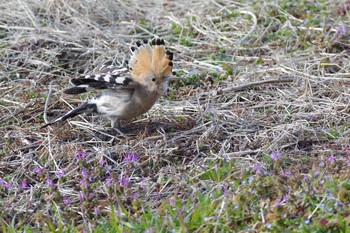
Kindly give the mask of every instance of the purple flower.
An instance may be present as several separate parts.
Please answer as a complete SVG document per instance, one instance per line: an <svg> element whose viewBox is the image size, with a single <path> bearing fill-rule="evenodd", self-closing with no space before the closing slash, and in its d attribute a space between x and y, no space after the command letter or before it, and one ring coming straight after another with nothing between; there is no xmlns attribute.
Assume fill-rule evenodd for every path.
<svg viewBox="0 0 350 233"><path fill-rule="evenodd" d="M266 226L267 229L271 229L272 224L271 223L267 223Z"/></svg>
<svg viewBox="0 0 350 233"><path fill-rule="evenodd" d="M142 176L140 183L141 188L145 188L144 187L146 184L146 179L143 177ZM350 165L350 160L349 163Z"/></svg>
<svg viewBox="0 0 350 233"><path fill-rule="evenodd" d="M253 182L254 181L254 177L252 176L251 176L248 178L248 182L249 184Z"/></svg>
<svg viewBox="0 0 350 233"><path fill-rule="evenodd" d="M275 151L271 152L270 156L274 161L278 161L276 160L280 159L281 155L281 152L279 151L273 152Z"/></svg>
<svg viewBox="0 0 350 233"><path fill-rule="evenodd" d="M138 160L137 155L134 153L130 154L132 153L128 153L124 159L124 161L129 162L135 162L135 164Z"/></svg>
<svg viewBox="0 0 350 233"><path fill-rule="evenodd" d="M137 192L133 192L132 194L133 196L133 200L137 200L138 198L138 193Z"/></svg>
<svg viewBox="0 0 350 233"><path fill-rule="evenodd" d="M110 174L110 169L107 167L105 167L105 170L106 174Z"/></svg>
<svg viewBox="0 0 350 233"><path fill-rule="evenodd" d="M335 161L335 156L332 154L328 156L328 160L330 163L334 163Z"/></svg>
<svg viewBox="0 0 350 233"><path fill-rule="evenodd" d="M129 179L129 176L126 176L121 178L118 180L119 185L122 187L126 187L128 185L130 177Z"/></svg>
<svg viewBox="0 0 350 233"><path fill-rule="evenodd" d="M47 183L51 188L55 188L56 186L50 178L47 178L46 183L47 181Z"/></svg>
<svg viewBox="0 0 350 233"><path fill-rule="evenodd" d="M11 189L12 186L10 182L8 182L5 186L5 187L7 190Z"/></svg>
<svg viewBox="0 0 350 233"><path fill-rule="evenodd" d="M258 174L262 174L262 170L260 165L256 163L255 165L254 163L254 168L253 168L255 173Z"/></svg>
<svg viewBox="0 0 350 233"><path fill-rule="evenodd" d="M220 67L215 67L215 72L217 72L217 73L221 71Z"/></svg>
<svg viewBox="0 0 350 233"><path fill-rule="evenodd" d="M152 233L153 231L153 227L150 227L147 229L142 233Z"/></svg>
<svg viewBox="0 0 350 233"><path fill-rule="evenodd" d="M60 179L64 176L65 172L64 169L60 169L56 171L56 176Z"/></svg>
<svg viewBox="0 0 350 233"><path fill-rule="evenodd" d="M306 180L304 181L308 180L308 177L305 173L303 176L303 180Z"/></svg>
<svg viewBox="0 0 350 233"><path fill-rule="evenodd" d="M287 170L287 171L284 172L284 173L288 178L291 177L292 177L292 173L291 172Z"/></svg>
<svg viewBox="0 0 350 233"><path fill-rule="evenodd" d="M86 190L88 187L87 182L85 180L82 179L81 178L80 183Z"/></svg>
<svg viewBox="0 0 350 233"><path fill-rule="evenodd" d="M28 186L27 181L25 180L23 180L21 184L22 189L26 189Z"/></svg>
<svg viewBox="0 0 350 233"><path fill-rule="evenodd" d="M171 198L169 202L169 203L171 206L175 206L175 199L173 198Z"/></svg>
<svg viewBox="0 0 350 233"><path fill-rule="evenodd" d="M3 187L5 185L5 181L1 178L0 179L0 187Z"/></svg>
<svg viewBox="0 0 350 233"><path fill-rule="evenodd" d="M274 207L278 207L279 206L283 203L284 203L289 199L289 195L287 194L286 193L283 197L282 201L281 198L277 198L277 199L274 204Z"/></svg>
<svg viewBox="0 0 350 233"><path fill-rule="evenodd" d="M116 210L114 212L115 216L120 216L120 212Z"/></svg>
<svg viewBox="0 0 350 233"><path fill-rule="evenodd" d="M67 206L69 206L71 202L71 201L70 197L64 197L63 199L63 203Z"/></svg>
<svg viewBox="0 0 350 233"><path fill-rule="evenodd" d="M109 187L113 184L111 184L112 180L110 176L109 175L106 179L106 183L107 187Z"/></svg>
<svg viewBox="0 0 350 233"><path fill-rule="evenodd" d="M327 200L330 200L334 198L332 197L334 197L332 193L330 193L329 195L328 193Z"/></svg>
<svg viewBox="0 0 350 233"><path fill-rule="evenodd" d="M337 30L340 35L345 35L347 31L345 27L346 26L338 26L338 30Z"/></svg>
<svg viewBox="0 0 350 233"><path fill-rule="evenodd" d="M77 161L84 159L86 157L86 153L83 151L77 151L76 153L76 157Z"/></svg>
<svg viewBox="0 0 350 233"><path fill-rule="evenodd" d="M42 172L41 168L40 168L36 166L35 168L34 166L34 169L35 173L40 174L38 175L42 174Z"/></svg>
<svg viewBox="0 0 350 233"><path fill-rule="evenodd" d="M279 198L278 197L274 204L274 207L278 207L281 203L281 199Z"/></svg>
<svg viewBox="0 0 350 233"><path fill-rule="evenodd" d="M87 176L87 172L85 168L83 168L81 172L82 175L85 179Z"/></svg>
<svg viewBox="0 0 350 233"><path fill-rule="evenodd" d="M230 194L229 188L226 187L223 189L223 193L225 196L229 196Z"/></svg>
<svg viewBox="0 0 350 233"><path fill-rule="evenodd" d="M95 205L93 214L96 216L99 214L99 211L97 207Z"/></svg>
<svg viewBox="0 0 350 233"><path fill-rule="evenodd" d="M103 166L104 166L106 162L103 158L100 162L100 165Z"/></svg>
<svg viewBox="0 0 350 233"><path fill-rule="evenodd" d="M95 194L93 193L89 193L88 199L90 200L94 198Z"/></svg>

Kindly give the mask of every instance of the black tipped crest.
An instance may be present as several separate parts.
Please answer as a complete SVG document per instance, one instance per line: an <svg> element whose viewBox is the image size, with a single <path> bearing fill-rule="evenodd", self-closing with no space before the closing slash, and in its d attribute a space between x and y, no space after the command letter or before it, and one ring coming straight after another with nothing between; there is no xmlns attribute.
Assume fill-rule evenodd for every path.
<svg viewBox="0 0 350 233"><path fill-rule="evenodd" d="M169 60L173 60L173 53L168 51L166 51L167 57L168 55Z"/></svg>
<svg viewBox="0 0 350 233"><path fill-rule="evenodd" d="M165 43L163 39L159 39L159 37L156 41L156 44L159 45L165 45Z"/></svg>
<svg viewBox="0 0 350 233"><path fill-rule="evenodd" d="M165 43L163 39L158 38L155 38L151 41L151 45L165 45Z"/></svg>

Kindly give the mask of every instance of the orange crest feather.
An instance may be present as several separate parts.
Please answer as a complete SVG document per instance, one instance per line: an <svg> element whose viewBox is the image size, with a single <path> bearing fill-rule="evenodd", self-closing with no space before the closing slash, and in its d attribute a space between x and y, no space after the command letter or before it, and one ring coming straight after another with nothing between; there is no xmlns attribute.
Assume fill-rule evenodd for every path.
<svg viewBox="0 0 350 233"><path fill-rule="evenodd" d="M132 76L134 80L140 83L144 83L143 82L144 77L149 76L153 76L157 79L162 79L167 76L171 74L172 70L172 53L171 56L167 52L164 45L164 41L160 39L154 39L151 45L147 43L139 46L137 50L134 51L130 60L130 64L129 64Z"/></svg>

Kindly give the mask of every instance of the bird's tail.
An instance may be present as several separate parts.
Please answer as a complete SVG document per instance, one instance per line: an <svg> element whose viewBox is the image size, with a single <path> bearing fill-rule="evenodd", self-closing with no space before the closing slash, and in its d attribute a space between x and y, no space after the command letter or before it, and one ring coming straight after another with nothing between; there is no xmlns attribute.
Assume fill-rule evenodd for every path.
<svg viewBox="0 0 350 233"><path fill-rule="evenodd" d="M86 113L97 112L97 108L95 104L86 102L82 105L70 111L58 118L40 127L40 128L44 128L48 126L58 122L62 122L70 118L74 117L83 113Z"/></svg>

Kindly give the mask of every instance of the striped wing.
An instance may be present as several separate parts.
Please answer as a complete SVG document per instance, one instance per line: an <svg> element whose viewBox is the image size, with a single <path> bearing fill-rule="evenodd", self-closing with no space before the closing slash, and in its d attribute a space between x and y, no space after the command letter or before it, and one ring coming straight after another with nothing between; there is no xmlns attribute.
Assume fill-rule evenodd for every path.
<svg viewBox="0 0 350 233"><path fill-rule="evenodd" d="M64 93L67 94L79 94L93 90L97 89L118 88L133 88L133 82L129 73L129 69L125 67L107 66L103 65L100 69L93 74L84 76L77 78L73 78L69 81L75 86L65 90Z"/></svg>

